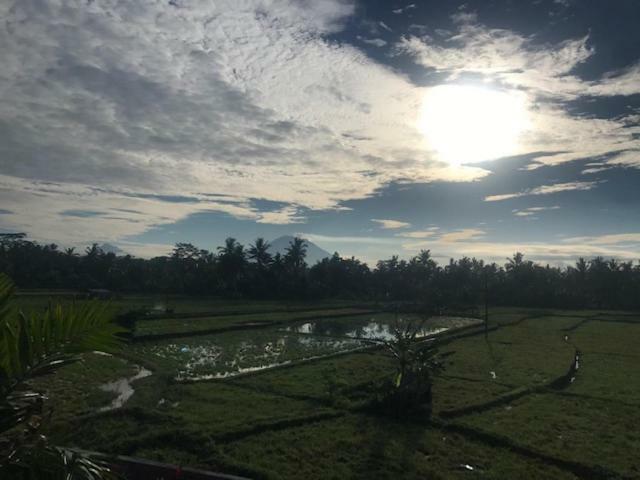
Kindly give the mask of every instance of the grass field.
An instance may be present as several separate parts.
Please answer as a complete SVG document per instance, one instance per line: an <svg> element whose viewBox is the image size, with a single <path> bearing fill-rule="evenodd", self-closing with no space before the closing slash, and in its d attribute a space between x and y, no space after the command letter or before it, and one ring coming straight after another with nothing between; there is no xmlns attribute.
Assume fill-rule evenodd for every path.
<svg viewBox="0 0 640 480"><path fill-rule="evenodd" d="M55 409L49 429L52 439L60 444L242 474L255 478L490 478L565 479L588 478L640 478L640 435L635 427L640 420L640 378L637 374L640 315L585 311L537 311L522 309L495 309L490 316L490 331L485 337L483 327L470 327L440 348L451 352L444 372L435 379L433 417L400 421L374 414L368 407L379 383L393 376L394 362L384 351L365 341L335 334L300 333L288 328L302 323L286 309L276 309L266 317L277 326L127 344L123 359L90 354L84 363L70 366L38 385L52 393ZM153 375L133 382L135 393L121 409L96 414L96 410L112 401L113 393L101 391L98 385L135 373L134 361L153 369ZM235 361L234 368L246 368L274 360L284 366L218 380L184 383L174 379L190 364L192 373L221 374ZM329 319L350 333L360 316ZM569 371L577 351L581 354L573 382L557 383ZM146 320L144 324L161 321L167 333L181 331L171 323L183 319ZM307 357L339 353L357 345L369 348L302 362ZM229 325L256 321L229 315ZM202 317L203 325L224 317ZM198 317L187 319L189 326L200 321Z"/></svg>

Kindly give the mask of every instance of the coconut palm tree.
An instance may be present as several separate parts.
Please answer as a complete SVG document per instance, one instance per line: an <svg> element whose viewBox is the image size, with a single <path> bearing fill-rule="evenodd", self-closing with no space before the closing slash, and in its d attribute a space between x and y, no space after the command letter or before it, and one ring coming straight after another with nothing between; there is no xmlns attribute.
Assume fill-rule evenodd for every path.
<svg viewBox="0 0 640 480"><path fill-rule="evenodd" d="M219 254L218 259L218 263L222 279L227 290L231 293L238 295L238 285L243 274L246 261L244 249L243 245L236 241L236 239L230 237L225 240L225 245L218 248Z"/></svg>
<svg viewBox="0 0 640 480"><path fill-rule="evenodd" d="M285 263L290 267L293 272L298 273L302 271L306 266L305 259L308 245L305 240L299 237L295 237L286 249L285 258Z"/></svg>
<svg viewBox="0 0 640 480"><path fill-rule="evenodd" d="M254 244L249 246L248 255L248 259L254 260L259 269L263 269L269 266L272 262L272 256L268 251L271 245L263 239L265 238L257 238Z"/></svg>
<svg viewBox="0 0 640 480"><path fill-rule="evenodd" d="M0 273L0 477L30 479L44 478L79 479L93 479L116 478L106 465L83 456L48 444L45 437L38 433L46 408L46 396L30 388L30 381L37 377L51 373L63 366L78 360L80 352L97 350L112 351L118 347L119 341L115 334L123 329L111 321L104 309L94 304L78 307L63 308L59 306L51 306L45 312L27 315L10 308L9 301L13 292L13 284L7 276Z"/></svg>

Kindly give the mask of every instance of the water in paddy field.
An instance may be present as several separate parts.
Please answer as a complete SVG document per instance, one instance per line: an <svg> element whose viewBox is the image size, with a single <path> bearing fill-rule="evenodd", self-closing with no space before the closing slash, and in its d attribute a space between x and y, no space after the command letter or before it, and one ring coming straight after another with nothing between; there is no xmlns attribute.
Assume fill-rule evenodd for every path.
<svg viewBox="0 0 640 480"><path fill-rule="evenodd" d="M142 367L138 367L138 371L134 376L122 378L112 382L107 383L99 387L101 390L109 392L114 392L118 394L116 398L112 401L110 405L101 408L100 411L106 411L116 409L122 407L127 400L133 395L134 389L131 383L137 380L152 375L151 371Z"/></svg>
<svg viewBox="0 0 640 480"><path fill-rule="evenodd" d="M358 339L348 338L332 338L298 335L273 329L267 330L233 332L211 335L196 336L158 342L141 347L142 353L154 361L160 361L174 367L177 372L177 378L183 380L223 378L284 365L301 360L320 357L340 352L366 347L366 343Z"/></svg>
<svg viewBox="0 0 640 480"><path fill-rule="evenodd" d="M410 321L416 326L421 325L415 338L421 338L437 334L453 328L458 328L480 322L476 319L461 317L431 317L422 324L417 317L399 317L397 321L394 315L378 315L353 317L346 319L322 319L298 324L286 328L287 331L303 334L320 335L355 338L368 340L389 341L395 339L395 326L402 328Z"/></svg>
<svg viewBox="0 0 640 480"><path fill-rule="evenodd" d="M226 378L344 352L367 348L376 342L394 339L395 315L380 314L318 320L296 324L290 327L220 333L165 340L140 346L141 353L153 361L160 361L174 367L178 380L194 380ZM417 336L424 337L437 334L452 328L459 328L479 321L475 319L454 317L432 317L423 324Z"/></svg>

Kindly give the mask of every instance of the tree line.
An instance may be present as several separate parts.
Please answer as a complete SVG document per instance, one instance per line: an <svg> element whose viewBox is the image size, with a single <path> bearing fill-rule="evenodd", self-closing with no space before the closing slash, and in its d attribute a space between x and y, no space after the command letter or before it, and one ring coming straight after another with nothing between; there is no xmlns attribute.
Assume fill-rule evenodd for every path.
<svg viewBox="0 0 640 480"><path fill-rule="evenodd" d="M334 298L418 302L428 301L432 304L446 306L480 305L487 298L492 305L498 305L582 308L586 307L640 309L640 264L599 257L587 260L581 258L573 266L559 267L536 264L517 252L502 265L466 257L440 265L432 258L429 250L423 250L407 261L396 256L378 261L374 268L354 258L342 258L337 253L312 265L305 263L307 244L301 237L293 239L284 254L269 254L269 243L260 237L246 247L231 237L214 252L199 248L189 243L177 243L170 255L145 259L105 252L95 243L80 254L73 248L61 249L54 244L41 244L27 239L25 234L0 234L0 270L11 277L19 288L67 289L82 290L101 288L116 292L209 295L263 299L311 299Z"/></svg>

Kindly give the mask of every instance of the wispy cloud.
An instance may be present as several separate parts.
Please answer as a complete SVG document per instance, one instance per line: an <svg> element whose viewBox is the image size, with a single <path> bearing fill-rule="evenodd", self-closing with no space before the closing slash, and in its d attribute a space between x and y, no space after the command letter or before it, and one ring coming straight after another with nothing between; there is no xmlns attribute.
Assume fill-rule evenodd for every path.
<svg viewBox="0 0 640 480"><path fill-rule="evenodd" d="M401 232L396 234L396 236L406 238L421 239L433 237L438 234L439 227L430 227L426 229L419 231Z"/></svg>
<svg viewBox="0 0 640 480"><path fill-rule="evenodd" d="M488 202L501 201L516 198L528 196L545 195L568 191L582 191L591 190L603 181L582 182L577 181L575 182L569 182L550 185L545 185L514 193L500 194L487 196L483 199Z"/></svg>
<svg viewBox="0 0 640 480"><path fill-rule="evenodd" d="M473 240L484 237L487 233L485 231L478 229L463 229L461 230L455 231L444 234L439 237L440 242L448 243L452 243L456 242Z"/></svg>
<svg viewBox="0 0 640 480"><path fill-rule="evenodd" d="M371 219L371 221L379 224L382 229L398 229L410 227L411 225L410 223L396 220L388 219Z"/></svg>
<svg viewBox="0 0 640 480"><path fill-rule="evenodd" d="M448 249L451 244L474 242L486 237L487 232L483 230L474 228L463 229L445 232L436 231L418 232L412 232L419 234L427 234L423 236L410 236L409 238L422 240L418 241L406 241L402 243L402 249L409 251L415 251L421 249L437 249L444 250ZM428 234L433 233L433 236Z"/></svg>
<svg viewBox="0 0 640 480"><path fill-rule="evenodd" d="M387 45L386 41L380 38L368 38L360 36L356 37L362 42L366 44L372 45L378 47L383 47Z"/></svg>
<svg viewBox="0 0 640 480"><path fill-rule="evenodd" d="M416 8L416 4L409 4L404 7L394 9L391 11L395 14L401 14L410 10Z"/></svg>
<svg viewBox="0 0 640 480"><path fill-rule="evenodd" d="M558 206L551 206L549 207L531 207L523 209L516 209L512 210L513 214L518 217L533 217L540 212L550 210L557 210L561 208Z"/></svg>
<svg viewBox="0 0 640 480"><path fill-rule="evenodd" d="M640 233L623 233L619 234L610 234L595 236L572 237L563 239L563 243L568 243L596 245L612 245L635 244L640 244Z"/></svg>

